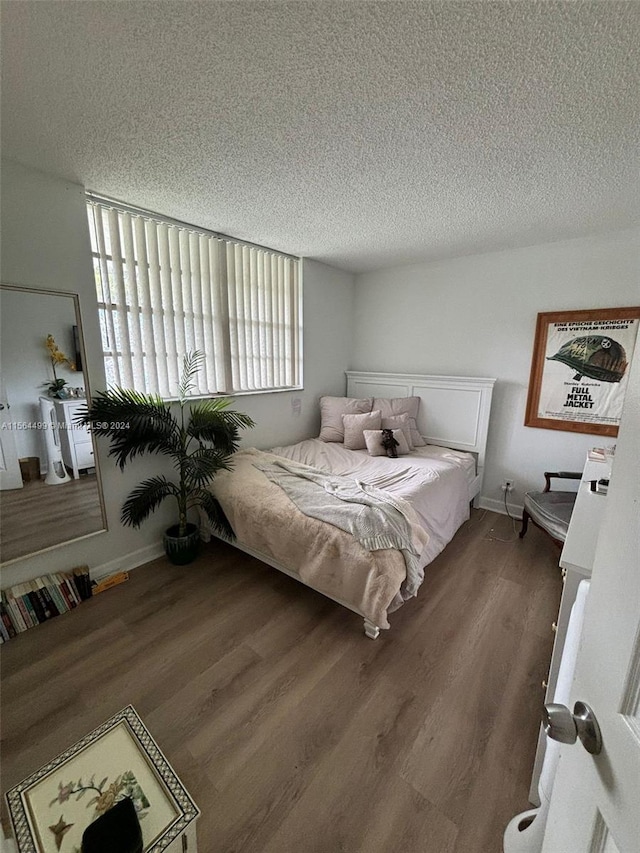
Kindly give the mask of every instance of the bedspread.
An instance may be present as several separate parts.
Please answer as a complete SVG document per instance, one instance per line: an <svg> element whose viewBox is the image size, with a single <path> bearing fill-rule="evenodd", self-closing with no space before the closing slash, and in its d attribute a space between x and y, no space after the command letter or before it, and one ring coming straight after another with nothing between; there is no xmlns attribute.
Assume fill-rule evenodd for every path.
<svg viewBox="0 0 640 853"><path fill-rule="evenodd" d="M302 513L279 486L269 480L254 464L278 461L278 456L251 448L236 453L233 458L233 470L219 472L210 488L220 502L239 542L262 554L271 558L296 575L307 585L356 610L380 628L389 628L387 614L401 605L404 599L400 591L406 578L406 568L402 553L395 549L367 550L345 531ZM419 526L414 533L422 543L426 544L428 537ZM208 532L208 526L203 518L203 532Z"/></svg>
<svg viewBox="0 0 640 853"><path fill-rule="evenodd" d="M265 473L270 480L283 489L292 501L304 514L329 523L353 535L362 546L370 551L394 548L402 552L405 560L406 576L401 588L403 600L415 596L424 576L423 568L419 568L418 559L428 538L420 526L416 515L408 503L370 485L352 478L330 474L309 466L295 463L285 459L278 459L271 463L256 463L256 467Z"/></svg>

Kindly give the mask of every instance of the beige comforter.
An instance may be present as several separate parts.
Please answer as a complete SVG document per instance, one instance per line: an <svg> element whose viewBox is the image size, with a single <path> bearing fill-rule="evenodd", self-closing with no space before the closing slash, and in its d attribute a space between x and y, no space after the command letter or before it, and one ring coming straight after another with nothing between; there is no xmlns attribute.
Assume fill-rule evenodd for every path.
<svg viewBox="0 0 640 853"><path fill-rule="evenodd" d="M235 453L233 472L220 472L211 487L222 506L236 534L238 542L275 561L298 576L305 584L355 610L380 628L389 628L387 613L402 604L400 589L406 577L405 561L400 551L393 549L367 551L348 533L334 526L305 515L297 508L282 489L270 481L253 463L274 460L279 457L252 448ZM412 527L412 534L418 553L422 551L429 537L416 520ZM203 523L203 531L208 532L208 526Z"/></svg>

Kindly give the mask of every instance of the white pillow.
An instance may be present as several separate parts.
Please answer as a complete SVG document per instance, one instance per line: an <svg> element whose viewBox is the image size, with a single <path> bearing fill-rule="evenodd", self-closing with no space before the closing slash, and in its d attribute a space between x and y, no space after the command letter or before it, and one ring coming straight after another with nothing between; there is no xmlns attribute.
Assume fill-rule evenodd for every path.
<svg viewBox="0 0 640 853"><path fill-rule="evenodd" d="M405 437L410 451L414 449L411 432L411 422L412 420L407 412L399 415L394 415L382 418L381 423L381 429L401 429Z"/></svg>
<svg viewBox="0 0 640 853"><path fill-rule="evenodd" d="M381 429L381 416L380 411L376 410L368 413L360 414L342 415L344 431L344 444L345 448L353 450L365 449L366 445L363 430L377 430Z"/></svg>
<svg viewBox="0 0 640 853"><path fill-rule="evenodd" d="M386 456L387 452L382 443L382 430L364 430L364 437L367 449L370 456ZM410 451L402 430L403 429L397 429L392 431L394 439L399 443L395 450L399 456L408 454Z"/></svg>
<svg viewBox="0 0 640 853"><path fill-rule="evenodd" d="M407 413L411 419L409 424L411 432L411 439L414 447L425 446L426 443L418 431L416 419L417 419L420 402L420 397L412 396L413 397L390 398L375 398L373 402L373 408L381 410L382 418Z"/></svg>
<svg viewBox="0 0 640 853"><path fill-rule="evenodd" d="M343 442L344 436L342 417L345 414L367 413L371 411L373 398L365 398L361 399L341 397L324 396L320 398L321 420L321 428L319 439L326 442Z"/></svg>

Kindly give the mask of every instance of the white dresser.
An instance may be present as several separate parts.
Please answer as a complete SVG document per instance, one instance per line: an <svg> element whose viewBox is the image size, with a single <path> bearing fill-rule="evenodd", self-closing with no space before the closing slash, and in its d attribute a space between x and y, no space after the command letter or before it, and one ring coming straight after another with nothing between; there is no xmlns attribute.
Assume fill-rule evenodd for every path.
<svg viewBox="0 0 640 853"><path fill-rule="evenodd" d="M74 478L78 480L81 470L95 467L94 450L91 433L86 425L80 425L76 423L76 419L82 409L86 407L87 403L86 399L65 399L54 402L63 462Z"/></svg>
<svg viewBox="0 0 640 853"><path fill-rule="evenodd" d="M580 582L591 577L596 546L607 497L591 491L590 481L610 477L611 464L609 460L603 462L587 460L583 473L559 564L562 570L564 586L557 620L551 628L556 632L549 672L545 687L544 704L554 701L562 655L564 648L569 620ZM547 740L541 726L535 760L529 798L532 803L539 805L538 784Z"/></svg>

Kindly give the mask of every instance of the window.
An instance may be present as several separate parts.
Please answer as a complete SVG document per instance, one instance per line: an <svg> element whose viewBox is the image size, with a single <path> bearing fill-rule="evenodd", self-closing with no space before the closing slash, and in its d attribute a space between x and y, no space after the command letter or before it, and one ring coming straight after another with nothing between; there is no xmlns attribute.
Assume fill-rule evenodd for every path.
<svg viewBox="0 0 640 853"><path fill-rule="evenodd" d="M300 259L248 244L88 194L87 203L107 383L169 398L176 397L183 355L195 349L205 352L205 365L198 375L198 393L204 395L302 387L301 324L302 317Z"/></svg>

